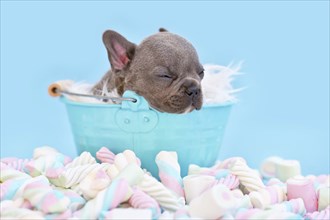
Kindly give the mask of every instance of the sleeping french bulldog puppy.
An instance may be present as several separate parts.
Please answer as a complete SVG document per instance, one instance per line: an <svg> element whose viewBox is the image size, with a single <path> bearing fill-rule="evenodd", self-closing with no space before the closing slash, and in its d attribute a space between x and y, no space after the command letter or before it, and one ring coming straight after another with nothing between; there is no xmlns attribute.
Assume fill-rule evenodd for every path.
<svg viewBox="0 0 330 220"><path fill-rule="evenodd" d="M201 109L203 101L201 86L201 81L204 75L204 70L199 61L197 53L192 44L180 36L169 32L162 28L159 32L144 39L140 45L136 45L130 42L117 32L108 29L103 35L103 41L108 53L111 68L100 81L93 88L93 93L100 95L104 85L110 91L116 91L120 97L127 90L131 90L144 97L152 108L162 112L175 113L185 113Z"/></svg>

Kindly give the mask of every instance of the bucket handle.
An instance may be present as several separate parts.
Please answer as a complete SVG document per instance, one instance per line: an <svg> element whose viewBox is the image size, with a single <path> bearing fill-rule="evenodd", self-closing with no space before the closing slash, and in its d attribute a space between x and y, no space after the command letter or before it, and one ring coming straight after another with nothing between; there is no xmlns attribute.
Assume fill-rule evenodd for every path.
<svg viewBox="0 0 330 220"><path fill-rule="evenodd" d="M77 93L68 91L68 88L66 87L70 86L71 82L72 81L63 80L65 81L61 81L53 83L48 87L48 94L53 97L58 97L63 95L64 94L73 96L86 97L93 98L101 100L110 100L114 102L131 101L129 102L136 103L138 100L136 98L126 97L113 97L98 95L94 95Z"/></svg>

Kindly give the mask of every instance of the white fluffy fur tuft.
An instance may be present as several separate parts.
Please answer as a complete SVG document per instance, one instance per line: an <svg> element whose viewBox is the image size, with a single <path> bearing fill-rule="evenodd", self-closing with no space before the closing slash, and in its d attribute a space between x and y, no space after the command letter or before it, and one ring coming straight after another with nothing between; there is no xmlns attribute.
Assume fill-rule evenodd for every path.
<svg viewBox="0 0 330 220"><path fill-rule="evenodd" d="M242 89L233 89L232 83L234 76L239 74L239 71L241 67L241 63L234 66L232 65L224 66L209 64L205 64L204 67L205 71L204 72L204 78L202 81L202 88L204 100L204 104L220 104L228 102L233 102L237 101L235 94Z"/></svg>

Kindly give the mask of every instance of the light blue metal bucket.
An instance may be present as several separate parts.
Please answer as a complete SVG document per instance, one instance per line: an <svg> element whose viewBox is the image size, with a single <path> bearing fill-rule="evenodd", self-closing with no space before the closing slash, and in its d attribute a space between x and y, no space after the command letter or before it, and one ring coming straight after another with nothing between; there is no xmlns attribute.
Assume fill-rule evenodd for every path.
<svg viewBox="0 0 330 220"><path fill-rule="evenodd" d="M140 96L131 91L125 91L124 97L136 98L137 102L123 101L122 104L95 104L76 102L69 100L63 96L61 98L62 102L65 103L75 142L78 153L85 151L90 151L93 155L103 146L107 146L113 153L119 153L127 149L134 151L137 156L141 159L142 167L145 168L155 176L158 176L158 169L155 162L155 156L162 150L177 152L181 168L181 172L184 177L187 173L189 164L196 164L202 166L209 166L213 165L218 156L230 111L233 103L229 103L218 105L204 105L201 110L192 112L187 114L176 114L162 113L150 108L146 100Z"/></svg>

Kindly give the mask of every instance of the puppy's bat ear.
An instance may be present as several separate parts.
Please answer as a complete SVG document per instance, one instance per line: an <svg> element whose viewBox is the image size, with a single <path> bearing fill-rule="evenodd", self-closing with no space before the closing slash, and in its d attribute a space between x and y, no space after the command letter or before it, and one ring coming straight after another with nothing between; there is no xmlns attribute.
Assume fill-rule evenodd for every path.
<svg viewBox="0 0 330 220"><path fill-rule="evenodd" d="M159 28L159 32L168 32L168 30L164 28Z"/></svg>
<svg viewBox="0 0 330 220"><path fill-rule="evenodd" d="M133 58L135 51L136 46L134 43L130 42L124 37L118 33L114 31L110 30L108 30L103 33L103 42L107 50L108 56L111 66L112 70L117 71L119 71L125 69Z"/></svg>

